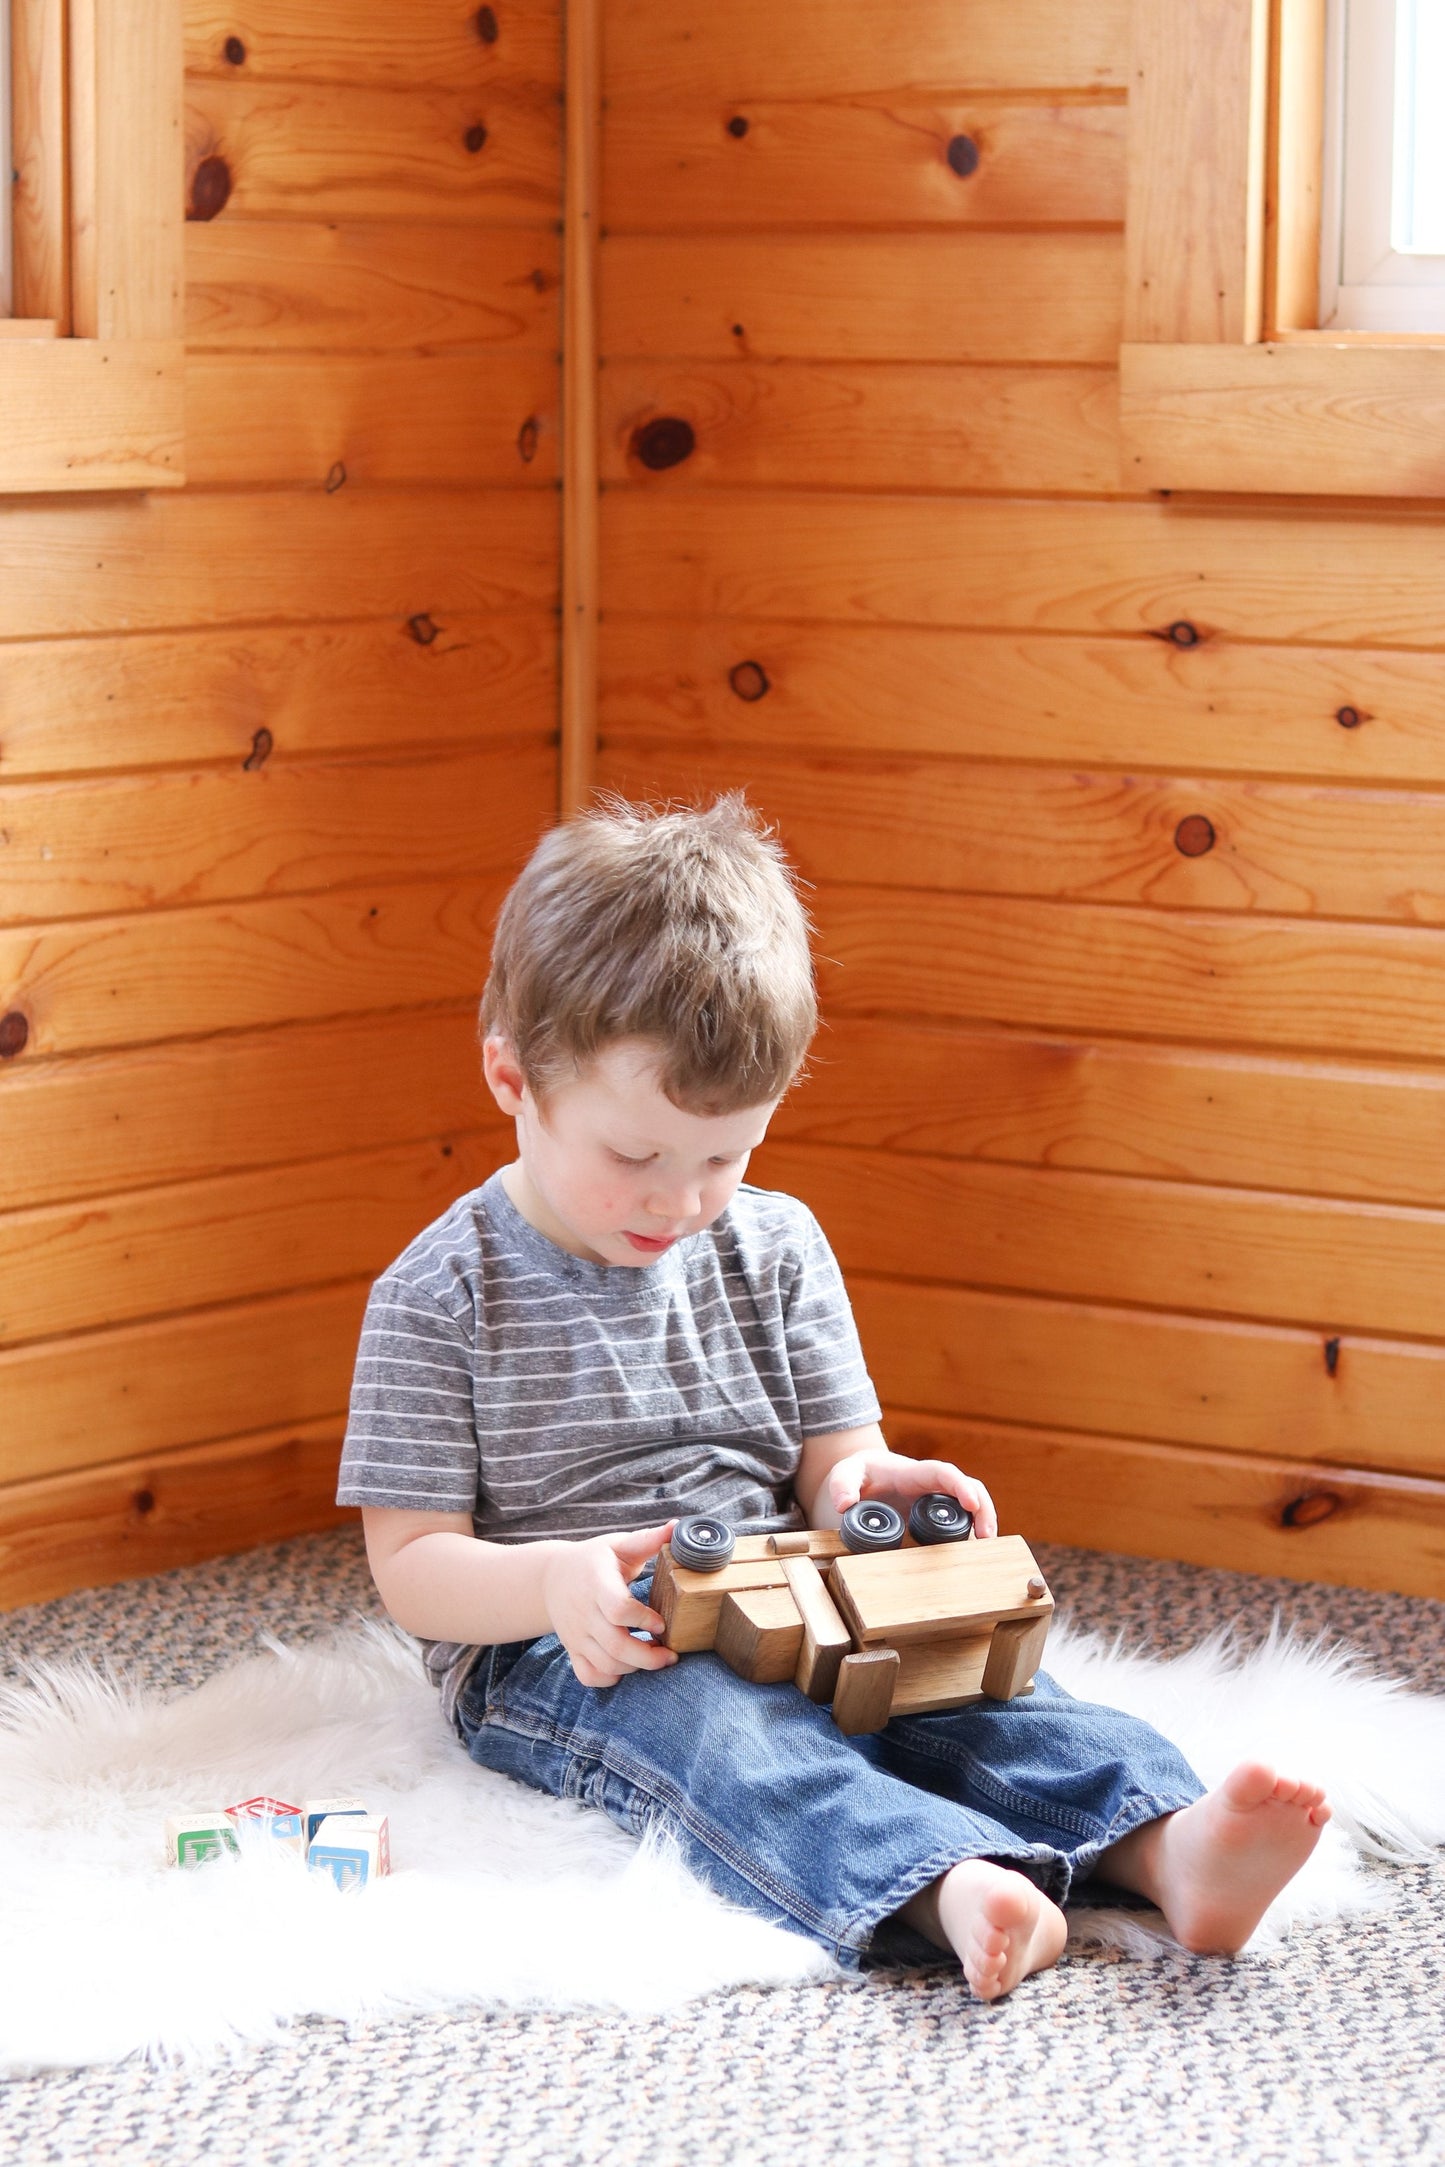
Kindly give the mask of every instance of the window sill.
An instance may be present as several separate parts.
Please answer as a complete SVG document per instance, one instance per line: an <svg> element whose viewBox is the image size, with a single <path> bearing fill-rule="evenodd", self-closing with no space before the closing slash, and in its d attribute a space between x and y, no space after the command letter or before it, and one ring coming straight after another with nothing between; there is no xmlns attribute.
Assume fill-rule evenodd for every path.
<svg viewBox="0 0 1445 2167"><path fill-rule="evenodd" d="M1259 344L1126 344L1119 350L1124 475L1154 489L1281 494L1445 499L1445 338L1300 332Z"/></svg>
<svg viewBox="0 0 1445 2167"><path fill-rule="evenodd" d="M184 482L184 350L180 341L57 339L39 324L29 328L40 335L0 337L0 411L25 420L0 435L0 493L176 488Z"/></svg>

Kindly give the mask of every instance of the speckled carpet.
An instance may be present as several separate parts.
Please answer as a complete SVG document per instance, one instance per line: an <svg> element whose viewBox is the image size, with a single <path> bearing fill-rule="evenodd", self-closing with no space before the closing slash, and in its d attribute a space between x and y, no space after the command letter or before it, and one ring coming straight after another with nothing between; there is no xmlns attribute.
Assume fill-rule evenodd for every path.
<svg viewBox="0 0 1445 2167"><path fill-rule="evenodd" d="M1387 1909L1305 1931L1269 1962L1196 1959L1175 1951L1150 1964L1078 1952L992 2009L972 2002L949 1969L871 1972L858 1980L763 1992L741 1988L652 2020L542 2011L408 2020L369 2027L306 2021L283 2043L200 2071L121 2066L17 2080L0 2089L0 2157L19 2163L56 2161L326 2163L507 2161L549 2167L618 2162L833 2163L1136 2162L1153 2167L1248 2156L1264 2162L1445 2162L1445 1876L1437 1866L1380 1870ZM358 1537L349 1532L275 1547L161 1579L77 1596L0 1619L0 1665L88 1652L167 1687L199 1683L269 1633L294 1645L376 1607ZM1083 1624L1122 1627L1133 1645L1172 1655L1228 1620L1257 1640L1278 1610L1292 1627L1342 1636L1381 1669L1425 1691L1445 1692L1445 1605L1039 1548L1061 1604Z"/></svg>

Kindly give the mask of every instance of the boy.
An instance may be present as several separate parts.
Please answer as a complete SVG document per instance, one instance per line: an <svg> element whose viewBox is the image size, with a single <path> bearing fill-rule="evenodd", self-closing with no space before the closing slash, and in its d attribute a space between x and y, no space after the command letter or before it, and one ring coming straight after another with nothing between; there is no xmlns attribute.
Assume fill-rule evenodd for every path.
<svg viewBox="0 0 1445 2167"><path fill-rule="evenodd" d="M1041 1674L1030 1698L890 1721L877 1735L850 1739L794 1687L744 1684L712 1654L678 1658L643 1636L662 1631L644 1571L680 1515L706 1511L754 1532L836 1523L861 1494L898 1504L946 1490L973 1512L980 1539L998 1532L985 1487L951 1466L890 1453L837 1267L812 1215L794 1199L743 1185L748 1157L801 1066L817 1023L807 921L781 853L736 795L701 811L649 812L615 803L547 834L503 904L482 1012L484 1075L501 1109L516 1122L518 1157L422 1233L374 1286L359 1351L338 1500L363 1507L369 1563L391 1616L424 1640L445 1713L479 1763L600 1807L632 1833L666 1827L699 1877L767 1918L810 1934L852 1967L895 1921L956 1953L973 1993L991 2001L1062 1954L1069 1889L1091 1873L1149 1897L1189 1949L1236 1951L1313 1847L1329 1813L1320 1790L1250 1762L1209 1795L1176 1750L1142 1722L1073 1700Z"/></svg>

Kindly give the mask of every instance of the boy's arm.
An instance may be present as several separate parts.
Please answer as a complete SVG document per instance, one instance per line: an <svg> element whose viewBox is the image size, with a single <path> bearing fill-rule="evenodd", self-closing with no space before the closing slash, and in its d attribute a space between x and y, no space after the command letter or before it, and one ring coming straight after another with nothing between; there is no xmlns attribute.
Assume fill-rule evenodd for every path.
<svg viewBox="0 0 1445 2167"><path fill-rule="evenodd" d="M422 1638L481 1644L530 1639L551 1631L561 1638L581 1684L611 1686L628 1670L665 1667L676 1659L670 1651L630 1637L635 1628L661 1635L665 1620L631 1595L627 1583L668 1538L672 1525L578 1541L548 1540L505 1545L476 1538L469 1514L364 1506L363 1519L369 1565L388 1613L406 1630Z"/></svg>
<svg viewBox="0 0 1445 2167"><path fill-rule="evenodd" d="M957 1498L974 1516L974 1533L984 1539L998 1533L997 1514L985 1485L951 1464L936 1460L918 1460L889 1450L879 1424L806 1438L794 1483L794 1493L810 1526L836 1526L844 1513L862 1497L880 1497L905 1509L919 1496L942 1491Z"/></svg>

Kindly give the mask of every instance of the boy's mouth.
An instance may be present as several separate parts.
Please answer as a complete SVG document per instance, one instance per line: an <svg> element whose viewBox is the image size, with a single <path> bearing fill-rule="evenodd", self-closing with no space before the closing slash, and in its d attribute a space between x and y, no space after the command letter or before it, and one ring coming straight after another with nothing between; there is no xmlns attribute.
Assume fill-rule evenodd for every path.
<svg viewBox="0 0 1445 2167"><path fill-rule="evenodd" d="M658 1238L639 1235L624 1229L624 1238L637 1250L650 1254L658 1254L672 1246L677 1236Z"/></svg>

